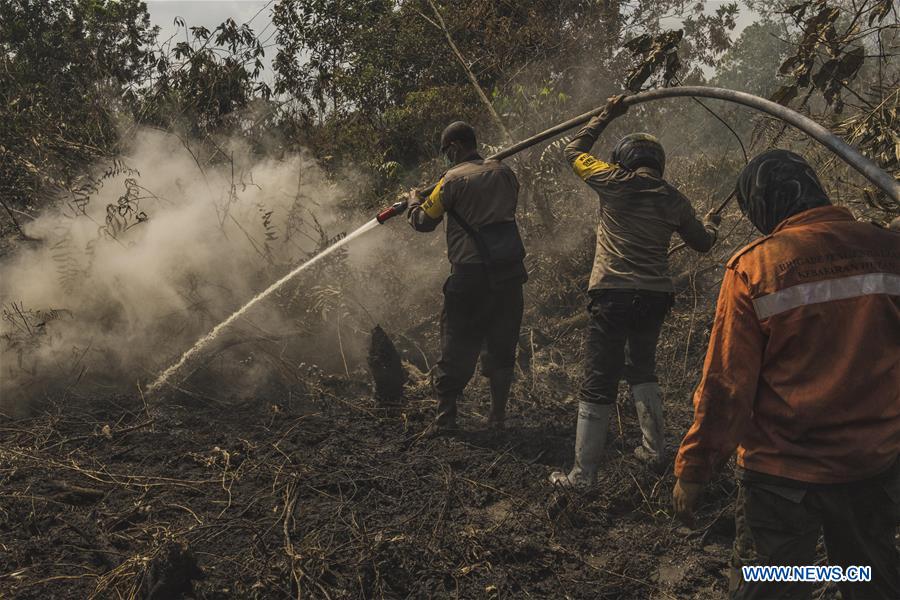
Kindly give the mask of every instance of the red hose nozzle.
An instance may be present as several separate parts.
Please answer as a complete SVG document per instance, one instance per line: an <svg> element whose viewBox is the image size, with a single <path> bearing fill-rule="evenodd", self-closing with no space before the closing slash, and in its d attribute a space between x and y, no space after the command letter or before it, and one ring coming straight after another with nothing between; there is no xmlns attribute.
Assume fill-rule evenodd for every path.
<svg viewBox="0 0 900 600"><path fill-rule="evenodd" d="M378 213L375 217L379 224L383 224L389 219L405 211L408 205L407 201L402 200L395 203Z"/></svg>

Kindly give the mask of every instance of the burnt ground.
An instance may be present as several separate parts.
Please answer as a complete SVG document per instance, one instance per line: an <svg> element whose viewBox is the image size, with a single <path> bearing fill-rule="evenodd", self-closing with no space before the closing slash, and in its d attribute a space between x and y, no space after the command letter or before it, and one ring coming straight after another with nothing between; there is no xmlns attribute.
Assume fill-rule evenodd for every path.
<svg viewBox="0 0 900 600"><path fill-rule="evenodd" d="M197 367L164 396L113 393L122 378L101 370L89 387L81 376L50 393L26 394L24 406L0 397L0 599L134 598L144 600L253 598L537 598L710 599L726 597L735 486L727 469L710 484L698 509L696 528L689 530L673 519L670 506L672 471L656 474L638 463L630 452L640 435L631 403L622 388L597 486L583 494L553 488L546 480L551 470L571 466L581 338L586 313L551 297L526 314L507 432L494 434L480 430L488 399L487 383L479 377L467 388L460 434L443 437L423 436L434 410L426 374L439 348L434 315L394 337L407 376L401 405L387 410L376 405L373 382L357 357L336 376L235 333ZM665 391L670 457L691 420L690 394L700 374L718 281L707 269L687 277L661 335L657 366ZM272 382L248 395L240 389L253 353L271 367ZM812 596L818 600L839 598L834 586L821 586ZM380 366L389 372L396 362L392 356ZM253 351L235 350L244 341Z"/></svg>
<svg viewBox="0 0 900 600"><path fill-rule="evenodd" d="M229 402L186 390L165 396L69 394L32 404L28 416L0 416L0 598L248 598L720 598L725 595L727 563L733 531L731 505L736 490L728 473L718 476L704 496L694 531L673 520L669 506L673 476L650 472L632 457L631 449L639 435L632 405L622 396L611 429L601 476L595 488L583 494L554 489L546 480L550 470L571 464L575 414L574 386L577 363L560 354L539 356L515 384L508 430L497 435L479 429L487 404L487 386L480 377L467 392L460 434L443 437L424 436L433 408L426 379L411 366L404 405L394 409L377 408L366 373L337 378L308 367L297 379L304 384ZM670 389L667 400L670 451L691 420L689 394ZM674 352L674 341L661 344L661 370L671 382L690 384L696 365ZM817 598L834 598L834 592L822 589Z"/></svg>
<svg viewBox="0 0 900 600"><path fill-rule="evenodd" d="M199 598L496 597L646 598L721 597L730 519L715 519L733 488L726 480L716 483L712 500L702 509L700 531L685 532L669 516L670 475L658 476L640 467L619 439L614 438L597 488L584 495L556 491L545 481L550 469L571 461L572 405L513 407L515 423L502 435L478 431L480 404L468 404L463 422L469 430L450 437L422 437L431 407L427 400L413 401L397 414L378 414L364 386L345 385L306 407L279 405L267 400L229 404L196 401L158 407L144 406L137 397L117 397L82 405L48 406L42 415L3 423L0 456L0 596L20 598L176 598L190 579ZM634 420L624 415L629 430Z"/></svg>

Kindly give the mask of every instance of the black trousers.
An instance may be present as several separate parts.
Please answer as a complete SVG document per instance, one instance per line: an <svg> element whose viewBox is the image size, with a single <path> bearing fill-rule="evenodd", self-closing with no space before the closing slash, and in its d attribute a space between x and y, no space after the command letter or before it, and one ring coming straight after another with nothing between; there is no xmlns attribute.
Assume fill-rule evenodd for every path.
<svg viewBox="0 0 900 600"><path fill-rule="evenodd" d="M434 385L438 397L447 398L460 394L473 376L479 356L482 352L482 373L489 378L496 370L514 368L524 304L522 283L518 279L493 290L485 273L477 270L473 272L454 272L446 281L444 287L444 304L441 317L441 356L435 372Z"/></svg>
<svg viewBox="0 0 900 600"><path fill-rule="evenodd" d="M641 290L611 289L591 291L588 309L590 317L585 343L584 377L581 390L581 399L588 402L602 404L613 404L616 400L619 382L623 376L630 385L656 382L655 365L656 346L662 325L673 303L672 293Z"/></svg>
<svg viewBox="0 0 900 600"><path fill-rule="evenodd" d="M838 485L813 485L746 471L740 475L736 511L736 535L733 549L730 582L731 598L743 600L756 599L809 599L815 584L811 582L745 582L740 567L754 565L815 565L817 540L823 531L829 565L842 566L870 566L872 571L872 582L837 583L844 600L871 599L895 600L900 598L900 561L894 539L897 531L897 511L900 504L900 468L896 467L884 474L868 480Z"/></svg>

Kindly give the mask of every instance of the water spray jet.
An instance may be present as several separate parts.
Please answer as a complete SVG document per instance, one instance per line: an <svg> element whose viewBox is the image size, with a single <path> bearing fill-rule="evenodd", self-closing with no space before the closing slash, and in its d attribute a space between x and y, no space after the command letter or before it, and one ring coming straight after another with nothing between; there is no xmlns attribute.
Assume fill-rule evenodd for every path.
<svg viewBox="0 0 900 600"><path fill-rule="evenodd" d="M220 333L239 318L257 303L278 289L301 272L316 263L352 240L375 228L378 224L377 219L373 219L357 229L291 271L254 297L208 333L184 353L177 362L161 373L145 390L149 393L154 393L185 365L190 358L199 352L215 339Z"/></svg>

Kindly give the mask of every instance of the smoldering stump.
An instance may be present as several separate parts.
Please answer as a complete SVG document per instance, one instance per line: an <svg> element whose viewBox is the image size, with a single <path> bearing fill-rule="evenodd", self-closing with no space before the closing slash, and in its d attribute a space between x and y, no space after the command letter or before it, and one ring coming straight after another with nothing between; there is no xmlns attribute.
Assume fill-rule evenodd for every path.
<svg viewBox="0 0 900 600"><path fill-rule="evenodd" d="M400 404L403 398L403 387L407 378L400 356L389 336L380 326L376 325L371 331L369 352L367 358L368 366L374 382L376 403L386 405L393 405Z"/></svg>
<svg viewBox="0 0 900 600"><path fill-rule="evenodd" d="M204 579L206 575L199 567L196 558L188 545L182 542L167 542L150 562L142 588L142 597L146 600L161 600L186 596L193 597L193 581Z"/></svg>

